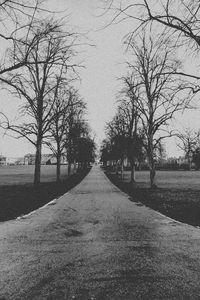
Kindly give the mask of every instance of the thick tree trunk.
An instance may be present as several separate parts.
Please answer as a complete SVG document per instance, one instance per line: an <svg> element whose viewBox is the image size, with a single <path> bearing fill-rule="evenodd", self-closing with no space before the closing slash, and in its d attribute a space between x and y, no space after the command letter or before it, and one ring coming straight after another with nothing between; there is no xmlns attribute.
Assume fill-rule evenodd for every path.
<svg viewBox="0 0 200 300"><path fill-rule="evenodd" d="M42 143L42 139L40 135L38 135L38 137L36 149L35 165L34 180L34 185L36 185L40 183L41 169L41 157Z"/></svg>

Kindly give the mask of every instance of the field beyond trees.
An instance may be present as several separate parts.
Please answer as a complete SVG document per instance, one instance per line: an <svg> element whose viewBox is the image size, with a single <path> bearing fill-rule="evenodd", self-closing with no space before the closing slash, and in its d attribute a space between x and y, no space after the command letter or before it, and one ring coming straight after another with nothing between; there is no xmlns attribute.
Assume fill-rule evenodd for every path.
<svg viewBox="0 0 200 300"><path fill-rule="evenodd" d="M20 165L18 166L1 166L0 169L0 186L3 185L17 185L21 184L32 183L33 182L34 174L34 165ZM56 181L56 166L54 165L42 165L41 168L41 182L45 182ZM68 169L67 165L62 165L61 168L61 179L68 175Z"/></svg>
<svg viewBox="0 0 200 300"><path fill-rule="evenodd" d="M156 181L158 188L154 189L149 188L149 171L140 171L136 172L136 182L134 185L130 183L130 172L126 170L123 180L113 172L106 172L109 179L123 191L130 195L130 200L138 203L138 205L145 205L170 217L181 222L196 226L200 226L200 171L157 171L157 181Z"/></svg>
<svg viewBox="0 0 200 300"><path fill-rule="evenodd" d="M159 189L160 188L181 189L189 189L200 190L200 171L185 171L179 170L181 171L156 171L156 183ZM149 187L149 171L136 171L136 184L141 187ZM130 181L130 171L124 171L124 181L126 182Z"/></svg>
<svg viewBox="0 0 200 300"><path fill-rule="evenodd" d="M56 166L42 166L42 177L41 175L42 182L38 185L33 185L34 166L8 166L0 167L0 222L10 220L18 217L28 213L44 205L54 199L62 195L78 184L86 175L90 169L83 169L77 173L68 176L67 171L67 166L65 165L62 166L62 170L61 176L62 180L60 182L56 182Z"/></svg>

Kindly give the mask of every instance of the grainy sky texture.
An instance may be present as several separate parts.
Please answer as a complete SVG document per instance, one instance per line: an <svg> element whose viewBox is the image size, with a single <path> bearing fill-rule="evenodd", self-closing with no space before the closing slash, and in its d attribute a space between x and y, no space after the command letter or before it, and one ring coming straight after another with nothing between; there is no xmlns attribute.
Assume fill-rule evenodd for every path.
<svg viewBox="0 0 200 300"><path fill-rule="evenodd" d="M85 68L80 70L81 83L77 83L81 95L88 106L88 120L96 136L96 141L99 143L104 136L104 129L105 123L111 119L115 112L115 104L117 92L120 90L120 82L116 79L126 73L124 65L126 58L122 44L123 37L134 25L133 21L130 23L124 22L117 25L109 26L103 29L104 26L109 23L111 16L108 14L100 16L103 11L99 8L102 7L101 1L95 0L48 0L48 9L59 11L67 10L65 13L70 15L69 20L69 24L79 32L87 32L89 42L95 45L95 47L85 46L81 48L80 58L84 60ZM7 137L3 137L1 143L1 148L0 153L4 154L10 157L15 157L22 156L29 152L33 153L34 149L29 143L21 140L17 140ZM174 123L178 128L189 127L200 128L200 122L197 112L188 112L185 116L179 115ZM1 110L13 116L15 115L17 106L17 100L13 99L11 100L6 91L2 91L0 102ZM167 141L167 151L170 156L179 154L176 148L174 139Z"/></svg>

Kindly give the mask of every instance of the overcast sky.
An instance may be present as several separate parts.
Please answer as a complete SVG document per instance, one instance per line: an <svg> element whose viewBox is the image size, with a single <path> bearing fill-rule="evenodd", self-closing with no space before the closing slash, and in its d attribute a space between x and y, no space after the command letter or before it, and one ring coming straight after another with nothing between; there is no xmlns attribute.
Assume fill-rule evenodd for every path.
<svg viewBox="0 0 200 300"><path fill-rule="evenodd" d="M118 78L125 73L125 68L123 63L126 59L122 43L123 36L130 30L130 24L126 23L122 23L110 26L104 29L102 28L109 22L110 18L109 14L99 17L102 9L99 9L101 1L95 0L48 0L48 7L53 10L59 10L61 11L66 9L68 14L70 14L70 21L71 25L77 28L77 31L88 31L88 36L91 42L97 46L93 47L85 46L81 55L84 59L85 68L80 70L81 82L79 86L80 93L88 106L88 119L91 126L97 137L96 140L99 142L104 136L104 129L105 123L111 119L115 111L116 94L120 89ZM6 137L2 138L0 153L4 154L10 157L15 157L22 156L29 152L34 153L34 148L27 142ZM189 112L183 116L179 116L173 123L180 128L189 127L200 128L199 113L195 112ZM0 100L1 110L10 114L15 115L17 104L17 100L12 100L4 90ZM167 151L169 155L178 155L181 153L177 149L174 140L167 141ZM10 99L9 104L8 108L8 99ZM131 26L135 26L132 22Z"/></svg>

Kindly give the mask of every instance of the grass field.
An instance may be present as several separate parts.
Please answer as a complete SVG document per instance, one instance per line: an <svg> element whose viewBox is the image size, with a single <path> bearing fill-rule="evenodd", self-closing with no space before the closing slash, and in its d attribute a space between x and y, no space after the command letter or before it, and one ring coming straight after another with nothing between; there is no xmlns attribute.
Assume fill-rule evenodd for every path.
<svg viewBox="0 0 200 300"><path fill-rule="evenodd" d="M181 189L191 189L200 190L200 171L157 171L156 174L156 183L160 188ZM149 171L136 171L136 182L142 187L147 187L149 184ZM130 181L130 171L125 171L124 174L124 179L126 182Z"/></svg>
<svg viewBox="0 0 200 300"><path fill-rule="evenodd" d="M149 207L162 213L176 220L196 226L200 226L200 171L157 171L157 189L149 189L149 171L138 171L136 174L136 184L130 184L130 172L125 172L123 181L121 178L110 172L105 172L111 181L130 196L130 200Z"/></svg>
<svg viewBox="0 0 200 300"><path fill-rule="evenodd" d="M28 183L32 183L33 182L34 174L34 166L32 165L21 165L17 166L0 166L0 185L16 185ZM56 180L56 166L54 165L42 165L41 168L41 182L51 182ZM61 175L63 179L67 174L67 165L62 165L61 168Z"/></svg>

